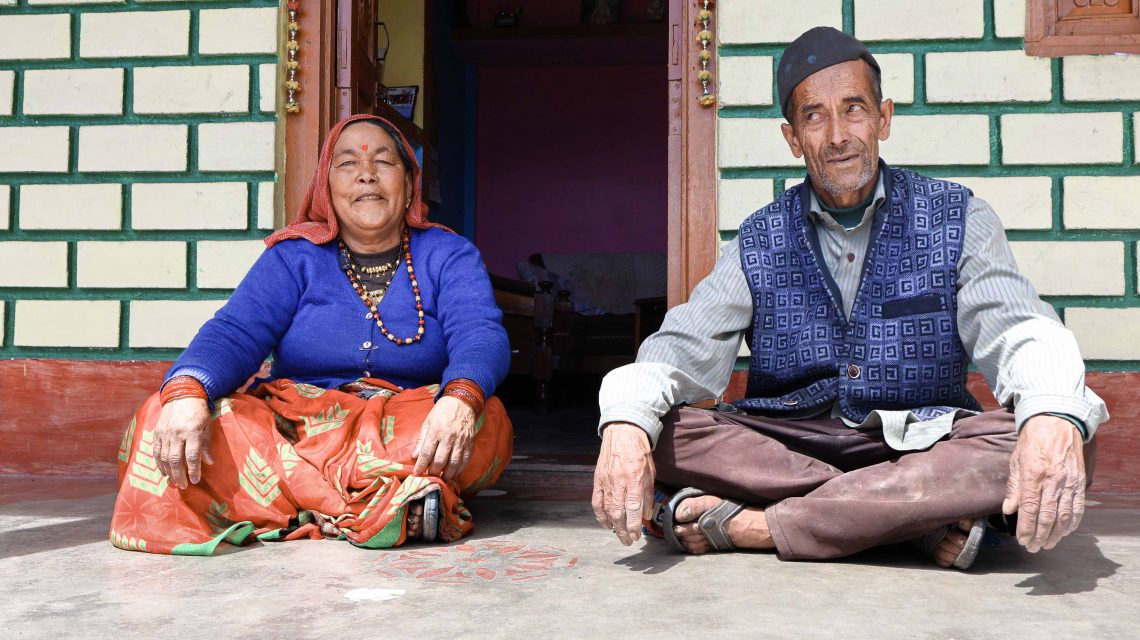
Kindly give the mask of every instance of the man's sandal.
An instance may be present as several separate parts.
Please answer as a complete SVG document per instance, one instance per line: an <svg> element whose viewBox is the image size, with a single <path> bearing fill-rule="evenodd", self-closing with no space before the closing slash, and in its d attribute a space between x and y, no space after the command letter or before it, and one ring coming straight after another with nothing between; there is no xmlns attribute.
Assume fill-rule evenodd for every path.
<svg viewBox="0 0 1140 640"><path fill-rule="evenodd" d="M698 529L716 551L730 551L736 548L725 531L725 524L744 509L746 505L730 500L722 499L717 505L700 516L697 522ZM683 553L689 553L677 537L674 528L676 524L676 511L682 501L707 494L697 488L686 488L674 495L662 509L662 527L665 538L674 548Z"/></svg>
<svg viewBox="0 0 1140 640"><path fill-rule="evenodd" d="M985 517L972 519L970 530L966 532L956 525L946 525L928 534L922 538L919 544L922 554L929 558L934 559L938 545L953 530L967 534L967 539L962 550L952 563L953 567L964 570L969 568L974 562L984 539L989 520Z"/></svg>

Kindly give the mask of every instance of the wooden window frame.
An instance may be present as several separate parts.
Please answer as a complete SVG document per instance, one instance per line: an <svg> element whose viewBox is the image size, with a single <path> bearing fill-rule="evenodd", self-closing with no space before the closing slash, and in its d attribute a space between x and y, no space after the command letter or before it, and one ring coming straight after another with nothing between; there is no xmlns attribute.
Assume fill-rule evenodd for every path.
<svg viewBox="0 0 1140 640"><path fill-rule="evenodd" d="M1028 55L1043 57L1057 57L1086 54L1110 54L1119 53L1140 54L1140 0L1028 0L1026 7L1026 27L1025 48Z"/></svg>

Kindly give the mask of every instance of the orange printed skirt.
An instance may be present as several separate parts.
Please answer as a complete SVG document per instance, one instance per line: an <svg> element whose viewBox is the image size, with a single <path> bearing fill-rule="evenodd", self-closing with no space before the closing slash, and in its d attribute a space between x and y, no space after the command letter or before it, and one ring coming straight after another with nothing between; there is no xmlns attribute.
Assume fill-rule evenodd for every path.
<svg viewBox="0 0 1140 640"><path fill-rule="evenodd" d="M406 511L408 504L439 488L441 501L440 538L450 543L472 531L472 516L459 496L494 485L512 455L512 425L499 399L490 397L477 420L473 454L466 469L450 484L437 477L411 475L415 462L411 455L422 425L433 405L438 385L402 390L380 380L366 381L389 390L365 400L353 394L280 379L262 386L253 394L237 393L217 401L210 426L212 465L203 465L201 481L181 491L159 473L153 454L153 433L162 407L155 393L131 420L119 449L119 489L110 530L111 543L122 549L174 555L213 555L221 542L240 546L256 539L265 541L323 537L311 511L333 519L349 543L366 548L386 548L402 545L406 537Z"/></svg>

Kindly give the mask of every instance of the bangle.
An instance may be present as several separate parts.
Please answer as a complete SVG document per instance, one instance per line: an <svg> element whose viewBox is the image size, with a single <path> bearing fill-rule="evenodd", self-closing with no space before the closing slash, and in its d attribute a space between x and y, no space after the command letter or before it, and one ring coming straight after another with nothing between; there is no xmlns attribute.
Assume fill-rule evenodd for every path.
<svg viewBox="0 0 1140 640"><path fill-rule="evenodd" d="M208 401L208 395L204 387L200 381L193 377L188 375L181 375L170 379L163 385L160 391L160 402L164 405L171 401L186 398L197 398Z"/></svg>
<svg viewBox="0 0 1140 640"><path fill-rule="evenodd" d="M441 395L446 396L455 397L469 406L477 416L481 415L483 411L485 399L481 387L472 381L467 379L456 379L449 382L445 387Z"/></svg>

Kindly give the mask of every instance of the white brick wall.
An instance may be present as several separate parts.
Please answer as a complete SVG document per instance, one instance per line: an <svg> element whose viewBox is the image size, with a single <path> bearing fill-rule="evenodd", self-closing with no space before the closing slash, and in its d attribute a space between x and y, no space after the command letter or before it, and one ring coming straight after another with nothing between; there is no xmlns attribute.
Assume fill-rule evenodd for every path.
<svg viewBox="0 0 1140 640"><path fill-rule="evenodd" d="M721 180L718 185L718 229L728 231L736 231L744 219L773 200L773 180L767 179L735 179L731 180Z"/></svg>
<svg viewBox="0 0 1140 640"><path fill-rule="evenodd" d="M64 172L68 171L69 151L69 128L65 126L29 126L27 127L0 127L0 168L0 172Z"/></svg>
<svg viewBox="0 0 1140 640"><path fill-rule="evenodd" d="M1007 51L933 53L926 55L926 101L933 103L993 102L1048 102L1052 96L1051 64L1049 59L1027 57L1022 49Z"/></svg>
<svg viewBox="0 0 1140 640"><path fill-rule="evenodd" d="M882 53L874 55L881 69L881 81L884 98L888 98L899 104L908 104L913 103L914 95L914 55L902 53Z"/></svg>
<svg viewBox="0 0 1140 640"><path fill-rule="evenodd" d="M173 113L235 113L249 111L249 67L242 65L195 65L193 66L136 68L134 72L134 112L142 114Z"/></svg>
<svg viewBox="0 0 1140 640"><path fill-rule="evenodd" d="M263 64L258 67L259 95L259 107L262 112L271 112L276 111L278 87L277 82L277 65L273 64Z"/></svg>
<svg viewBox="0 0 1140 640"><path fill-rule="evenodd" d="M0 116L5 115L11 115L14 110L14 90L15 72L10 70L0 70Z"/></svg>
<svg viewBox="0 0 1140 640"><path fill-rule="evenodd" d="M785 121L781 118L721 118L718 122L717 144L719 165L723 168L740 167L790 166L802 168L803 162L793 156L781 132L780 125Z"/></svg>
<svg viewBox="0 0 1140 640"><path fill-rule="evenodd" d="M0 185L0 231L7 230L9 227L10 214L11 190L8 185Z"/></svg>
<svg viewBox="0 0 1140 640"><path fill-rule="evenodd" d="M29 70L24 73L24 98L23 109L26 114L34 115L74 114L85 115L121 115L123 110L124 69L108 68L104 69L81 69Z"/></svg>
<svg viewBox="0 0 1140 640"><path fill-rule="evenodd" d="M235 289L265 248L265 244L260 240L249 240L247 241L200 241L196 243L197 259L197 285L199 289Z"/></svg>
<svg viewBox="0 0 1140 640"><path fill-rule="evenodd" d="M962 114L955 115L895 116L892 122L890 139L879 144L881 155L887 162L896 166L919 165L988 165L990 155L988 118L983 115Z"/></svg>
<svg viewBox="0 0 1140 640"><path fill-rule="evenodd" d="M90 301L68 300L55 301L21 300L15 303L15 326L13 343L20 346L35 347L68 347L113 348L119 346L120 303L116 301Z"/></svg>
<svg viewBox="0 0 1140 640"><path fill-rule="evenodd" d="M132 227L136 229L247 229L248 191L246 183L137 183L132 186Z"/></svg>
<svg viewBox="0 0 1140 640"><path fill-rule="evenodd" d="M905 0L855 0L855 36L863 41L897 40L952 39L981 38L984 32L984 0L947 0L927 1Z"/></svg>
<svg viewBox="0 0 1140 640"><path fill-rule="evenodd" d="M205 300L203 301L132 301L130 308L129 335L128 343L131 348L183 348L187 346L202 325L224 304L224 300Z"/></svg>
<svg viewBox="0 0 1140 640"><path fill-rule="evenodd" d="M1033 177L948 177L947 179L964 185L971 189L975 195L990 204L998 215L1006 229L1052 229L1052 181L1050 177L1038 176Z"/></svg>
<svg viewBox="0 0 1140 640"><path fill-rule="evenodd" d="M829 26L842 29L842 0L796 0L792 2L785 0L721 0L716 7L716 34L721 43L734 44L790 42L807 30L816 26Z"/></svg>
<svg viewBox="0 0 1140 640"><path fill-rule="evenodd" d="M773 105L773 75L772 71L773 59L767 56L747 56L745 57L722 57L718 59L718 93L721 105L727 106L748 105Z"/></svg>
<svg viewBox="0 0 1140 640"><path fill-rule="evenodd" d="M1120 242L1075 241L1053 242L1035 242L1011 242L1011 247L1019 268L1033 283L1041 295L1122 295L1124 291L1124 244Z"/></svg>
<svg viewBox="0 0 1140 640"><path fill-rule="evenodd" d="M1066 308L1065 317L1066 326L1075 333L1083 358L1093 360L1140 360L1140 340L1136 340L1136 329L1140 324L1140 308L1119 309L1079 308Z"/></svg>
<svg viewBox="0 0 1140 640"><path fill-rule="evenodd" d="M92 184L44 185L26 184L21 187L20 227L27 230L50 229L113 230L121 228L122 216L122 186L118 184Z"/></svg>
<svg viewBox="0 0 1140 640"><path fill-rule="evenodd" d="M244 122L242 123L220 123L200 125L198 130L199 140L199 168L203 171L272 171L275 167L275 122Z"/></svg>
<svg viewBox="0 0 1140 640"><path fill-rule="evenodd" d="M258 186L258 202L257 223L258 229L265 230L270 230L275 228L276 195L275 190L275 183L269 182L261 182Z"/></svg>
<svg viewBox="0 0 1140 640"><path fill-rule="evenodd" d="M1013 114L1001 116L1003 159L1004 164L1080 164L1119 163L1122 159L1123 121L1120 113L1070 113L1066 114Z"/></svg>
<svg viewBox="0 0 1140 640"><path fill-rule="evenodd" d="M187 162L187 127L183 125L108 125L81 127L79 137L79 170L95 172L165 171L185 171Z"/></svg>
<svg viewBox="0 0 1140 640"><path fill-rule="evenodd" d="M41 15L0 15L0 60L65 59L71 56L71 35L70 16L66 14L45 14Z"/></svg>
<svg viewBox="0 0 1140 640"><path fill-rule="evenodd" d="M1130 56L1070 56L1063 59L1063 79L1065 99L1075 101L1101 101L1140 100L1140 54Z"/></svg>
<svg viewBox="0 0 1140 640"><path fill-rule="evenodd" d="M994 10L995 36L1003 38L1023 38L1025 34L1026 6L1026 0L994 0Z"/></svg>
<svg viewBox="0 0 1140 640"><path fill-rule="evenodd" d="M1064 178L1064 223L1066 228L1081 229L1140 229L1140 176L1104 177L1070 176Z"/></svg>
<svg viewBox="0 0 1140 640"><path fill-rule="evenodd" d="M199 53L204 54L275 53L278 48L277 8L255 8L253 9L227 9L201 10L200 19Z"/></svg>
<svg viewBox="0 0 1140 640"><path fill-rule="evenodd" d="M189 54L189 11L127 11L129 12L87 13L81 16L81 32L80 55L85 58L116 58L174 56L184 56Z"/></svg>
<svg viewBox="0 0 1140 640"><path fill-rule="evenodd" d="M0 243L0 287L66 287L68 283L67 243L58 241L40 242L7 241Z"/></svg>
<svg viewBox="0 0 1140 640"><path fill-rule="evenodd" d="M184 288L186 284L186 246L184 242L163 241L80 241L78 245L77 274L77 285L82 288Z"/></svg>

